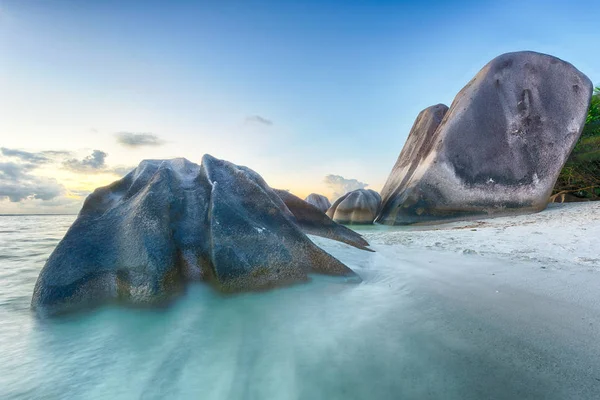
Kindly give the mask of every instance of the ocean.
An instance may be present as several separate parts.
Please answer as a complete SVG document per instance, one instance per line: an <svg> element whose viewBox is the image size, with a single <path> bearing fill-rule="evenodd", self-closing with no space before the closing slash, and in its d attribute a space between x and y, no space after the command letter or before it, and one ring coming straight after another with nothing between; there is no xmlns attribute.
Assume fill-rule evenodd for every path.
<svg viewBox="0 0 600 400"><path fill-rule="evenodd" d="M600 316L597 305L598 281L567 274L549 275L535 266L460 254L417 251L397 246L374 245L375 253L364 252L322 238L314 240L356 271L364 281L355 285L338 278L314 276L310 283L264 292L223 296L201 283L191 285L173 305L160 309L107 306L59 318L41 319L30 310L31 295L40 268L76 217L68 216L0 216L0 399L472 399L600 399ZM579 295L560 294L554 276L563 284L577 284Z"/></svg>

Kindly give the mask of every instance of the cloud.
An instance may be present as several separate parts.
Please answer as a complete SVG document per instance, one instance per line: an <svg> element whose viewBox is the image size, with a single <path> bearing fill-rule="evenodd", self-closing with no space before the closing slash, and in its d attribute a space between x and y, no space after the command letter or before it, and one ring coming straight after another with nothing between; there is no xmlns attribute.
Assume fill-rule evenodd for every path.
<svg viewBox="0 0 600 400"><path fill-rule="evenodd" d="M20 164L12 162L0 162L0 179L11 180L17 180L23 177L30 171L36 167L36 165L29 163L24 164Z"/></svg>
<svg viewBox="0 0 600 400"><path fill-rule="evenodd" d="M55 151L57 150L46 150L48 151L44 151L40 152L40 154L54 158L71 156L73 154L71 151L61 150Z"/></svg>
<svg viewBox="0 0 600 400"><path fill-rule="evenodd" d="M258 115L252 115L254 116L250 116L246 117L245 122L247 124L255 124L268 126L272 126L273 122L270 120L265 118Z"/></svg>
<svg viewBox="0 0 600 400"><path fill-rule="evenodd" d="M165 142L156 135L151 133L145 133L123 132L119 132L115 134L118 143L122 145L127 147L134 148L146 146L159 146L164 144Z"/></svg>
<svg viewBox="0 0 600 400"><path fill-rule="evenodd" d="M51 151L33 152L29 152L21 150L2 147L0 150L3 156L11 158L17 158L17 159L31 163L39 164L43 164L47 163L54 162L56 158L62 157L66 157L72 154L68 151L57 151L49 150Z"/></svg>
<svg viewBox="0 0 600 400"><path fill-rule="evenodd" d="M107 172L106 167L105 160L108 154L100 150L93 150L92 154L80 160L74 158L66 160L62 163L65 168L74 172L89 173L100 173Z"/></svg>
<svg viewBox="0 0 600 400"><path fill-rule="evenodd" d="M117 166L110 169L110 172L116 175L123 177L136 168L135 166Z"/></svg>
<svg viewBox="0 0 600 400"><path fill-rule="evenodd" d="M26 161L37 163L43 163L51 161L46 157L40 153L33 153L15 149L10 149L3 147L0 150L4 156L8 157L17 158Z"/></svg>
<svg viewBox="0 0 600 400"><path fill-rule="evenodd" d="M0 162L5 178L9 175L16 177L24 172L27 172L44 165L62 162L63 167L73 172L80 173L110 173L121 176L125 175L135 167L120 166L112 167L108 167L105 161L108 154L100 150L94 150L92 154L80 160L75 158L66 158L72 157L73 153L69 151L59 150L49 150L37 152L30 152L22 150L2 147L0 153L6 158L12 159L20 161L20 163L12 162Z"/></svg>
<svg viewBox="0 0 600 400"><path fill-rule="evenodd" d="M30 180L14 182L7 182L0 180L0 198L6 197L12 202L18 202L27 199L51 200L63 194L66 189L54 179L31 176Z"/></svg>
<svg viewBox="0 0 600 400"><path fill-rule="evenodd" d="M330 175L325 176L324 182L327 186L333 190L332 199L336 199L351 191L364 188L368 186L368 184L359 181L355 179L347 179L339 175Z"/></svg>
<svg viewBox="0 0 600 400"><path fill-rule="evenodd" d="M81 159L73 158L73 153L68 151L54 150L35 152L5 148L0 148L0 212L17 213L45 213L50 212L69 213L76 212L80 207L84 197L89 194L89 190L69 190L55 179L36 175L34 170L59 165L75 173L104 173L122 176L133 168L121 166L111 167L106 165L107 153L100 150L95 150L89 155Z"/></svg>
<svg viewBox="0 0 600 400"><path fill-rule="evenodd" d="M71 189L68 191L70 196L79 197L84 197L88 196L91 192L90 190L81 190Z"/></svg>
<svg viewBox="0 0 600 400"><path fill-rule="evenodd" d="M5 214L76 214L81 208L83 200L82 198L72 198L64 196L59 196L49 200L45 200L30 198L17 202L0 202L0 213Z"/></svg>
<svg viewBox="0 0 600 400"><path fill-rule="evenodd" d="M19 164L11 162L0 162L0 198L7 198L12 202L18 202L25 199L51 200L63 194L65 190L64 186L60 184L54 179L34 176L28 173L37 166L29 163L23 164Z"/></svg>
<svg viewBox="0 0 600 400"><path fill-rule="evenodd" d="M106 159L108 155L106 152L99 150L94 150L92 154L80 160L74 158L66 160L62 163L64 168L76 173L95 174L103 173L116 175L122 177L137 167L133 166L125 166L121 165L110 167L106 164Z"/></svg>

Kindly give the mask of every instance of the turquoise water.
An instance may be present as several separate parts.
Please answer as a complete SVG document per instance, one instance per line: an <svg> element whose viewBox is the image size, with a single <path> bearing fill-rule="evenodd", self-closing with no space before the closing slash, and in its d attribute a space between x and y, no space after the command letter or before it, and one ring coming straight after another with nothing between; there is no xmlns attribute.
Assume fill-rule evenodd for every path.
<svg viewBox="0 0 600 400"><path fill-rule="evenodd" d="M598 278L540 275L539 268L511 265L495 260L432 252L420 253L396 247L375 246L377 253L362 252L338 243L316 239L325 248L344 261L363 278L363 284L349 284L337 278L314 277L311 283L262 293L223 297L202 284L192 285L176 303L166 309L142 309L107 307L58 319L40 320L29 310L32 288L42 265L75 216L0 216L0 399L324 399L538 399L600 398L600 312L589 304L597 292ZM578 286L581 295L576 299L556 288L570 283ZM527 282L538 282L533 290Z"/></svg>

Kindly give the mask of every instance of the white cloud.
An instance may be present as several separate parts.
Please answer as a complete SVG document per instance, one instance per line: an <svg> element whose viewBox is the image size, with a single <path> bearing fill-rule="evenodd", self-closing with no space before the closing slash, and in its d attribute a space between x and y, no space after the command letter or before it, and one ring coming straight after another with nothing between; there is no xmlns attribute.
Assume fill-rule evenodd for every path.
<svg viewBox="0 0 600 400"><path fill-rule="evenodd" d="M90 173L99 173L106 172L106 167L105 160L108 155L107 153L100 150L93 150L92 154L86 157L81 160L75 159L69 159L64 161L63 165L65 168L75 172Z"/></svg>
<svg viewBox="0 0 600 400"><path fill-rule="evenodd" d="M54 168L61 166L72 173L81 174L111 174L122 176L134 168L122 166L111 167L106 164L107 153L100 150L95 150L89 155L81 159L67 157L72 157L73 153L66 151L56 151L52 150L36 152L32 152L18 149L0 148L0 213L76 213L80 208L83 200L90 192L82 189L69 190L53 177L36 175L36 170L42 168Z"/></svg>
<svg viewBox="0 0 600 400"><path fill-rule="evenodd" d="M19 164L12 162L0 162L0 199L7 198L12 202L18 202L27 199L52 200L65 192L64 186L58 183L55 179L35 176L29 172L37 166L29 163Z"/></svg>
<svg viewBox="0 0 600 400"><path fill-rule="evenodd" d="M368 184L359 181L355 179L347 179L339 175L334 175L330 174L325 177L324 182L333 192L332 198L330 199L334 200L353 190L362 189L368 186Z"/></svg>

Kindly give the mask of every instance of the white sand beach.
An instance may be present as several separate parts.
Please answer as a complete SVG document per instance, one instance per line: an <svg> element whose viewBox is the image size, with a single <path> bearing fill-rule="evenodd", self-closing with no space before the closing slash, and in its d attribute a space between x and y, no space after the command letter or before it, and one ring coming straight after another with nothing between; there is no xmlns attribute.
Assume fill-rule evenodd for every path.
<svg viewBox="0 0 600 400"><path fill-rule="evenodd" d="M532 262L544 269L564 269L572 271L600 271L600 202L551 204L541 213L475 220L428 226L412 227L376 227L359 230L372 245L397 245L410 249L422 249L451 252L471 256L490 257L518 261Z"/></svg>

